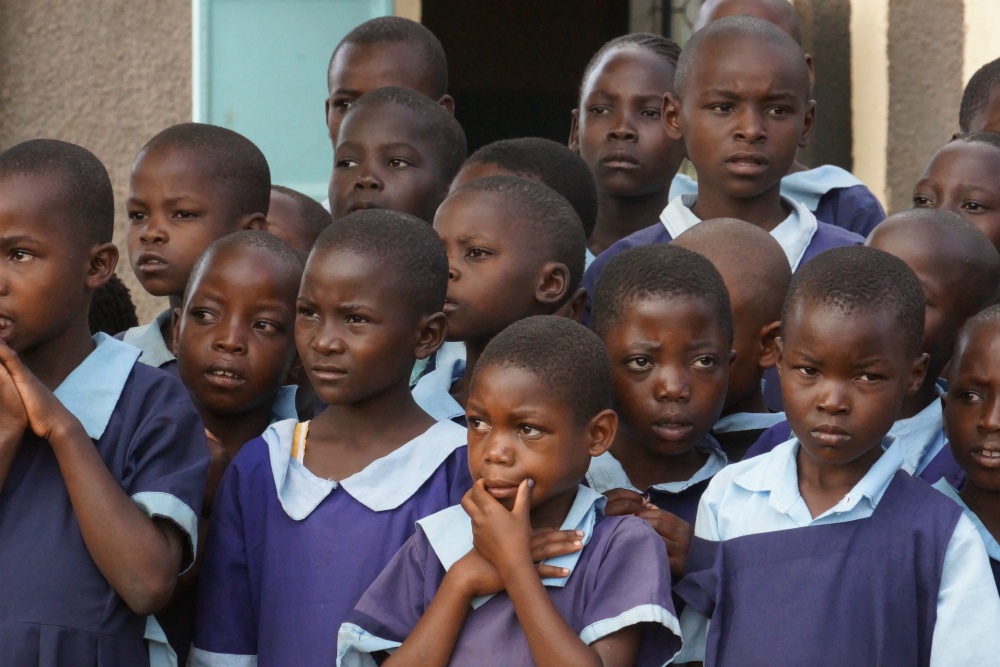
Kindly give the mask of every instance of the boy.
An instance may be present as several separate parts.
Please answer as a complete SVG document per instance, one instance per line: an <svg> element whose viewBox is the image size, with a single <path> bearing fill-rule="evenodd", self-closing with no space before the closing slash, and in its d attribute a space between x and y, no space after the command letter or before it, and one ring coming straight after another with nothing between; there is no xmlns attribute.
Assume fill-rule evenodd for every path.
<svg viewBox="0 0 1000 667"><path fill-rule="evenodd" d="M190 567L197 543L197 524L208 461L200 419L179 383L167 374L136 362L140 352L105 335L90 336L87 319L91 294L111 277L119 255L112 241L114 202L109 174L93 154L75 145L53 140L32 140L0 153L0 237L3 243L0 346L0 584L0 643L6 663L21 665L144 665L167 654L166 647L145 642L146 617L168 604L181 572Z"/></svg>
<svg viewBox="0 0 1000 667"><path fill-rule="evenodd" d="M997 473L997 462L1000 458L997 436L1000 429L996 407L1000 388L1000 359L996 342L1000 337L1000 307L994 306L969 319L959 337L950 367L948 393L943 397L945 429L949 440L949 445L964 473L964 484L959 492L944 480L939 480L934 486L959 504L976 527L986 547L995 582L1000 589L1000 546L997 539L1000 534L1000 480Z"/></svg>
<svg viewBox="0 0 1000 667"><path fill-rule="evenodd" d="M338 665L372 665L392 652L380 665L417 664L424 666L552 664L557 655L561 664L619 666L664 665L677 651L676 621L671 600L665 553L654 532L633 517L605 517L603 497L580 484L589 461L607 449L615 435L616 418L611 406L608 357L595 335L566 318L539 316L516 322L498 335L486 348L475 371L469 402L469 465L476 483L459 505L418 521L420 528L369 589L339 632ZM532 529L561 527L584 532L582 550L548 565L545 573L532 562L530 541Z"/></svg>
<svg viewBox="0 0 1000 667"><path fill-rule="evenodd" d="M449 263L449 285L444 309L448 319L447 340L465 342L466 358L438 359L435 369L422 377L413 388L414 399L436 419L455 419L463 423L473 368L486 345L497 333L516 321L532 315L556 313L574 298L583 272L585 241L582 225L571 205L553 190L537 182L511 176L492 176L472 182L454 191L439 208L433 226L444 243Z"/></svg>
<svg viewBox="0 0 1000 667"><path fill-rule="evenodd" d="M331 216L322 205L311 198L293 189L278 185L272 185L267 220L267 231L275 235L295 250L306 256L320 234L331 222Z"/></svg>
<svg viewBox="0 0 1000 667"><path fill-rule="evenodd" d="M996 59L979 68L966 85L961 102L959 116L959 124L962 134L1000 131L1000 98L996 95L1000 88L1000 59Z"/></svg>
<svg viewBox="0 0 1000 667"><path fill-rule="evenodd" d="M779 183L793 164L797 147L807 144L814 120L814 105L809 99L809 76L801 48L785 33L771 23L750 17L733 17L715 21L692 37L679 58L675 83L676 95L668 95L664 108L664 123L671 138L684 140L688 155L698 175L697 196L684 195L671 201L661 215L660 223L637 232L613 245L592 264L584 280L584 287L591 292L604 265L617 253L639 245L668 242L705 218L728 217L744 220L771 233L782 246L793 272L823 250L837 246L863 243L861 236L819 221L805 205L781 196Z"/></svg>
<svg viewBox="0 0 1000 667"><path fill-rule="evenodd" d="M748 223L733 219L716 219L705 221L684 232L671 243L699 253L709 259L720 273L729 294L733 315L735 357L729 369L729 381L725 404L721 416L712 428L712 435L720 444L730 462L742 461L747 451L767 429L784 420L784 414L768 412L762 387L766 371L773 372L776 359L776 339L780 331L781 308L791 279L791 274L787 259L780 246L770 234Z"/></svg>
<svg viewBox="0 0 1000 667"><path fill-rule="evenodd" d="M126 210L130 222L127 234L127 248L132 269L143 288L153 296L168 297L170 306L149 324L127 330L121 339L143 351L142 362L176 374L171 313L178 307L195 261L213 240L242 229L265 229L270 196L270 173L265 157L252 142L232 130L205 124L185 123L170 127L153 137L140 151L133 164Z"/></svg>
<svg viewBox="0 0 1000 667"><path fill-rule="evenodd" d="M709 433L723 407L732 359L733 321L728 295L721 276L706 258L686 249L658 244L630 250L610 262L595 292L592 327L604 344L611 360L613 403L621 423L609 451L593 459L586 478L591 488L609 497L608 515L634 514L647 521L664 539L675 576L681 576L699 500L712 476L727 465L726 456Z"/></svg>
<svg viewBox="0 0 1000 667"><path fill-rule="evenodd" d="M429 225L411 216L389 211L363 211L343 218L322 233L307 262L297 302L296 346L315 393L328 406L310 422L282 421L270 426L262 437L247 443L231 463L217 495L201 578L192 665L333 665L336 659L336 631L366 589L414 530L415 521L458 502L470 487L465 430L450 422L438 423L419 408L409 393L408 378L415 359L430 355L443 341L447 321L442 311L448 282L448 263L440 240Z"/></svg>
<svg viewBox="0 0 1000 667"><path fill-rule="evenodd" d="M1000 600L994 588L981 585L991 577L982 541L959 508L901 470L902 450L886 446L885 438L906 397L918 391L926 373L928 355L920 353L924 319L923 293L919 281L903 261L873 248L851 247L828 250L794 276L783 310L778 366L793 439L763 456L731 465L717 475L701 499L695 531L697 539L688 559L689 573L676 590L689 603L682 617L686 659L704 659L706 667L721 664L863 665L994 665L1000 652L1000 639L993 630L1000 621Z"/></svg>
<svg viewBox="0 0 1000 667"><path fill-rule="evenodd" d="M361 209L384 208L411 214L428 222L432 221L436 210L447 194L449 185L466 158L467 147L464 132L454 117L423 95L407 89L390 87L376 90L361 97L348 110L338 136L329 191L333 221Z"/></svg>

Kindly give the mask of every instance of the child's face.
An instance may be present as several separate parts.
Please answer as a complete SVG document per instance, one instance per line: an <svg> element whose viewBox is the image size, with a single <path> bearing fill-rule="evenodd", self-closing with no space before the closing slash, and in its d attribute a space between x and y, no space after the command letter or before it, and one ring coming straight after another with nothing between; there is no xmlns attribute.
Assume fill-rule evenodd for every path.
<svg viewBox="0 0 1000 667"><path fill-rule="evenodd" d="M130 182L130 192L126 207L130 222L127 233L128 254L133 271L144 290L155 296L180 296L183 292L195 261L214 240L239 229L240 220L227 190L208 176L201 166L205 159L194 151L161 146L140 153L133 167Z"/></svg>
<svg viewBox="0 0 1000 667"><path fill-rule="evenodd" d="M414 46L405 42L383 42L375 44L345 44L338 50L331 67L329 77L329 96L326 102L326 112L327 124L332 144L336 147L339 128L347 111L354 102L363 95L383 87L393 86L413 90L432 97L432 84L423 66L424 60Z"/></svg>
<svg viewBox="0 0 1000 667"><path fill-rule="evenodd" d="M510 207L496 194L478 192L462 192L447 199L441 206L434 220L434 227L444 243L449 262L449 286L444 311L448 319L448 340L459 341L488 340L513 322L533 314L541 314L535 296L543 265L538 254L515 229L517 223L511 220Z"/></svg>
<svg viewBox="0 0 1000 667"><path fill-rule="evenodd" d="M688 155L698 174L699 194L737 199L751 199L779 186L781 179L793 164L797 148L807 144L813 122L813 105L807 100L808 78L804 65L791 61L790 51L758 39L742 38L722 42L717 39L702 45L700 55L682 90L677 90L680 100L673 99L666 105L664 122L670 135L676 139L683 137Z"/></svg>
<svg viewBox="0 0 1000 667"><path fill-rule="evenodd" d="M728 407L736 404L759 391L763 372L761 361L764 350L762 342L762 329L767 323L762 323L760 316L748 301L745 294L741 295L738 286L730 287L726 280L732 303L734 335L732 345L735 356L729 368L729 378L725 404Z"/></svg>
<svg viewBox="0 0 1000 667"><path fill-rule="evenodd" d="M303 253L308 253L314 241L314 235L310 233L306 224L302 217L298 203L291 197L281 192L272 190L267 218L267 231L281 239L292 248Z"/></svg>
<svg viewBox="0 0 1000 667"><path fill-rule="evenodd" d="M948 391L944 399L944 416L945 430L956 460L967 475L967 483L983 489L1000 491L1000 326L996 323L985 323L980 325L961 340L959 352L953 360L956 365L951 374Z"/></svg>
<svg viewBox="0 0 1000 667"><path fill-rule="evenodd" d="M949 210L959 215L980 229L996 247L1000 250L1000 184L995 177L1000 171L1000 150L986 143L956 141L946 145L936 153L919 179L913 191L913 205L918 208L935 208Z"/></svg>
<svg viewBox="0 0 1000 667"><path fill-rule="evenodd" d="M596 66L585 85L579 107L574 113L574 121L570 139L570 147L578 150L594 175L598 189L614 197L632 197L666 189L684 158L684 143L669 138L661 121L664 93L673 92L674 68L661 57L642 48L622 48L609 51Z"/></svg>
<svg viewBox="0 0 1000 667"><path fill-rule="evenodd" d="M873 454L893 424L905 397L918 389L926 372L922 356L915 360L906 353L905 339L891 313L875 308L846 313L835 307L806 300L797 304L783 325L783 336L779 343L778 367L786 416L806 455L819 464L842 466L861 461L871 462Z"/></svg>
<svg viewBox="0 0 1000 667"><path fill-rule="evenodd" d="M575 498L577 487L584 478L592 455L591 446L589 425L577 416L568 402L555 395L550 386L526 369L491 365L477 370L467 403L469 462L473 482L484 479L486 490L509 510L513 508L518 486L525 478L535 481L532 497L533 525L559 524ZM551 514L555 516L540 517L538 513Z"/></svg>
<svg viewBox="0 0 1000 667"><path fill-rule="evenodd" d="M386 261L333 249L314 252L307 263L299 293L295 329L296 346L306 374L317 395L324 403L339 405L359 403L407 383L416 357L415 351L420 341L421 330L413 309L402 297L398 275Z"/></svg>
<svg viewBox="0 0 1000 667"><path fill-rule="evenodd" d="M342 127L336 148L329 192L333 219L338 219L354 211L367 208L380 208L408 213L431 222L438 206L446 195L448 183L444 180L440 153L426 129L426 124L414 111L399 105L383 105L376 108L369 108L349 117Z"/></svg>
<svg viewBox="0 0 1000 667"><path fill-rule="evenodd" d="M295 299L298 291L298 277L295 271L267 253L246 248L230 248L215 255L192 288L175 322L175 346L180 376L196 403L218 416L231 416L253 410L272 398L284 382L294 358Z"/></svg>
<svg viewBox="0 0 1000 667"><path fill-rule="evenodd" d="M613 394L622 429L630 436L629 440L642 443L651 452L665 457L686 453L709 432L721 412L726 394L731 354L727 337L719 326L716 311L701 299L653 297L635 300L626 306L621 321L603 338L612 362Z"/></svg>

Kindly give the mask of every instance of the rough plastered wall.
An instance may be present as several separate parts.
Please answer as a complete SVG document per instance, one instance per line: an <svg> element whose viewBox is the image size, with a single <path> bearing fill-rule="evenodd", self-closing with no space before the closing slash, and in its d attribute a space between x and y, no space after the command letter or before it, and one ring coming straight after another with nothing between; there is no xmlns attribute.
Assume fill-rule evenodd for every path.
<svg viewBox="0 0 1000 667"><path fill-rule="evenodd" d="M154 134L170 124L191 120L191 0L29 0L0 0L0 150L29 138L48 137L74 142L94 152L107 166L116 191L116 240L122 255L117 271L130 287L141 321L148 321L164 304L148 296L137 284L129 267L124 242L126 219L124 211L130 165L138 149Z"/></svg>

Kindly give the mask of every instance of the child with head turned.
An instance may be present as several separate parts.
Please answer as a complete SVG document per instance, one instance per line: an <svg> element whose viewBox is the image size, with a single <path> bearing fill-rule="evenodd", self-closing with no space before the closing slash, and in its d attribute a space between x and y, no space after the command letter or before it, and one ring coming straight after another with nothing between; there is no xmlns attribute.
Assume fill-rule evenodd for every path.
<svg viewBox="0 0 1000 667"><path fill-rule="evenodd" d="M709 259L720 273L728 291L732 308L734 333L733 348L735 356L729 370L729 380L725 403L720 417L712 427L712 435L720 444L730 462L741 461L749 449L767 429L784 421L784 413L772 413L767 409L762 384L767 373L773 373L777 353L776 340L780 330L781 308L792 276L786 256L775 239L760 228L736 219L715 219L702 222L680 235L672 244L697 252Z"/></svg>
<svg viewBox="0 0 1000 667"><path fill-rule="evenodd" d="M698 193L674 198L662 212L659 222L615 243L589 267L583 286L591 292L606 261L629 247L668 242L704 219L726 217L744 220L772 234L784 250L793 272L823 250L842 245L861 244L863 237L818 220L805 204L781 195L781 181L794 162L797 148L808 143L814 120L814 104L809 98L809 72L800 45L774 24L753 17L741 16L717 20L695 34L685 47L678 61L674 92L665 101L663 120L668 134L675 140L683 140L698 177Z"/></svg>
<svg viewBox="0 0 1000 667"><path fill-rule="evenodd" d="M330 214L315 200L298 191L279 185L272 185L267 220L267 231L280 239L293 249L305 255L309 252L319 235L332 221Z"/></svg>
<svg viewBox="0 0 1000 667"><path fill-rule="evenodd" d="M112 242L114 199L108 172L93 154L74 144L45 139L19 143L0 154L0 239L5 259L0 266L0 490L0 638L5 662L20 665L148 665L169 650L147 633L147 616L161 610L171 598L181 573L189 568L197 548L198 521L209 458L199 417L180 383L166 373L137 362L139 351L102 333L91 336L87 319L91 297L112 276L119 254Z"/></svg>
<svg viewBox="0 0 1000 667"><path fill-rule="evenodd" d="M696 539L687 560L688 574L675 590L688 603L681 620L685 645L683 660L703 660L706 665L800 665L921 664L926 665L993 664L1000 649L1000 639L992 630L1000 621L1000 600L994 587L981 585L991 577L982 539L957 506L902 470L903 452L886 437L906 398L918 392L927 370L928 356L920 351L925 317L923 290L916 275L902 260L868 246L831 249L810 262L794 277L783 309L778 364L792 439L767 454L730 465L715 476L701 500L695 530Z"/></svg>
<svg viewBox="0 0 1000 667"><path fill-rule="evenodd" d="M959 125L962 134L985 132L1000 132L1000 75L1000 59L996 59L980 67L969 80L964 90L959 113Z"/></svg>
<svg viewBox="0 0 1000 667"><path fill-rule="evenodd" d="M591 458L603 454L614 441L617 419L611 407L611 374L607 355L596 335L567 318L536 315L510 325L486 346L475 369L468 404L469 465L475 483L460 504L418 521L419 528L364 595L339 633L338 666L416 664L425 666L553 664L623 666L664 665L676 654L679 644L665 552L653 529L634 516L612 517L603 513L605 498L581 483ZM581 535L575 553L536 565L532 553L532 530L577 529Z"/></svg>
<svg viewBox="0 0 1000 667"><path fill-rule="evenodd" d="M976 527L985 545L995 582L1000 590L1000 473L1000 413L997 409L1000 389L1000 306L992 306L969 319L959 336L949 369L948 390L943 397L945 430L955 459L964 473L964 482L958 491L943 479L933 485L959 504Z"/></svg>
<svg viewBox="0 0 1000 667"><path fill-rule="evenodd" d="M408 89L387 86L360 97L346 113L338 134L329 189L330 203L333 221L361 209L382 208L410 214L429 222L448 192L449 185L466 158L467 148L464 132L453 116L426 97Z"/></svg>
<svg viewBox="0 0 1000 667"><path fill-rule="evenodd" d="M585 239L580 219L566 199L539 182L501 174L475 180L453 191L439 208L433 226L444 243L449 263L449 279L445 309L447 317L447 340L465 342L465 357L438 358L435 367L420 378L413 388L413 396L422 407L438 419L454 419L463 424L473 369L489 340L513 322L534 315L581 310L579 285L583 271Z"/></svg>
<svg viewBox="0 0 1000 667"><path fill-rule="evenodd" d="M212 242L228 234L245 229L265 229L270 196L270 172L264 155L252 142L232 130L205 124L186 123L170 127L153 137L139 152L133 164L126 207L128 217L127 246L132 269L142 287L151 295L169 298L169 307L148 324L125 331L121 339L143 351L142 362L177 374L171 317L174 309L179 307L195 261Z"/></svg>
<svg viewBox="0 0 1000 667"><path fill-rule="evenodd" d="M362 211L343 218L322 232L307 260L296 305L295 343L307 377L326 408L308 423L290 419L274 423L237 453L217 492L201 576L192 665L256 665L335 664L336 629L399 547L413 533L415 521L458 502L470 487L465 430L451 422L435 422L411 397L407 380L416 359L430 355L442 343L447 325L443 309L448 282L448 262L440 240L429 225L411 216L389 211Z"/></svg>
<svg viewBox="0 0 1000 667"><path fill-rule="evenodd" d="M681 575L699 500L712 477L727 465L727 457L709 433L724 405L732 355L733 322L728 295L721 276L704 256L678 247L655 245L630 250L612 261L598 283L591 326L603 342L611 359L613 399L621 423L609 451L593 460L586 478L590 487L608 497L608 515L633 514L649 522L665 542L674 574Z"/></svg>

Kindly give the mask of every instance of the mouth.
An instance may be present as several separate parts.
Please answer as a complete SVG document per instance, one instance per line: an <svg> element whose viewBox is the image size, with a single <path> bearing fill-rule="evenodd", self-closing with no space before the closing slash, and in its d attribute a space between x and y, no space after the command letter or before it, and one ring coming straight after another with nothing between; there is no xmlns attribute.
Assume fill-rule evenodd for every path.
<svg viewBox="0 0 1000 667"><path fill-rule="evenodd" d="M601 164L606 167L612 169L625 169L623 170L635 169L641 166L640 162L632 155L623 151L616 151L604 156L601 160Z"/></svg>
<svg viewBox="0 0 1000 667"><path fill-rule="evenodd" d="M971 455L974 461L979 465L985 468L996 469L1000 468L1000 449L986 448L972 451Z"/></svg>
<svg viewBox="0 0 1000 667"><path fill-rule="evenodd" d="M445 302L443 306L443 313L447 316L453 313L457 308L458 304L446 297Z"/></svg>
<svg viewBox="0 0 1000 667"><path fill-rule="evenodd" d="M328 365L315 365L310 368L311 374L314 379L321 382L331 382L339 380L347 375L347 371L339 367Z"/></svg>
<svg viewBox="0 0 1000 667"><path fill-rule="evenodd" d="M497 500L508 500L516 497L519 486L519 484L514 484L501 480L484 479L484 487L487 492Z"/></svg>
<svg viewBox="0 0 1000 667"><path fill-rule="evenodd" d="M766 156L758 153L738 153L727 158L726 163L730 170L738 175L750 176L759 174L768 168L769 162Z"/></svg>
<svg viewBox="0 0 1000 667"><path fill-rule="evenodd" d="M669 415L658 420L652 424L652 430L661 440L668 441L681 441L688 437L693 429L693 424L691 420L685 416L681 415Z"/></svg>
<svg viewBox="0 0 1000 667"><path fill-rule="evenodd" d="M374 202L368 201L367 200L354 203L348 209L348 213L350 213L362 210L369 210L383 208Z"/></svg>
<svg viewBox="0 0 1000 667"><path fill-rule="evenodd" d="M169 265L165 259L158 255L151 253L143 253L138 256L135 266L137 272L148 273L154 273L166 269Z"/></svg>
<svg viewBox="0 0 1000 667"><path fill-rule="evenodd" d="M7 316L0 316L0 339L8 340L13 330L14 321Z"/></svg>
<svg viewBox="0 0 1000 667"><path fill-rule="evenodd" d="M230 366L225 366L220 365L211 367L203 373L209 384L224 389L233 389L245 383L245 378L242 373Z"/></svg>
<svg viewBox="0 0 1000 667"><path fill-rule="evenodd" d="M828 425L821 425L811 430L810 434L815 441L820 444L825 446L836 447L842 446L850 440L852 436L849 432L839 427Z"/></svg>

